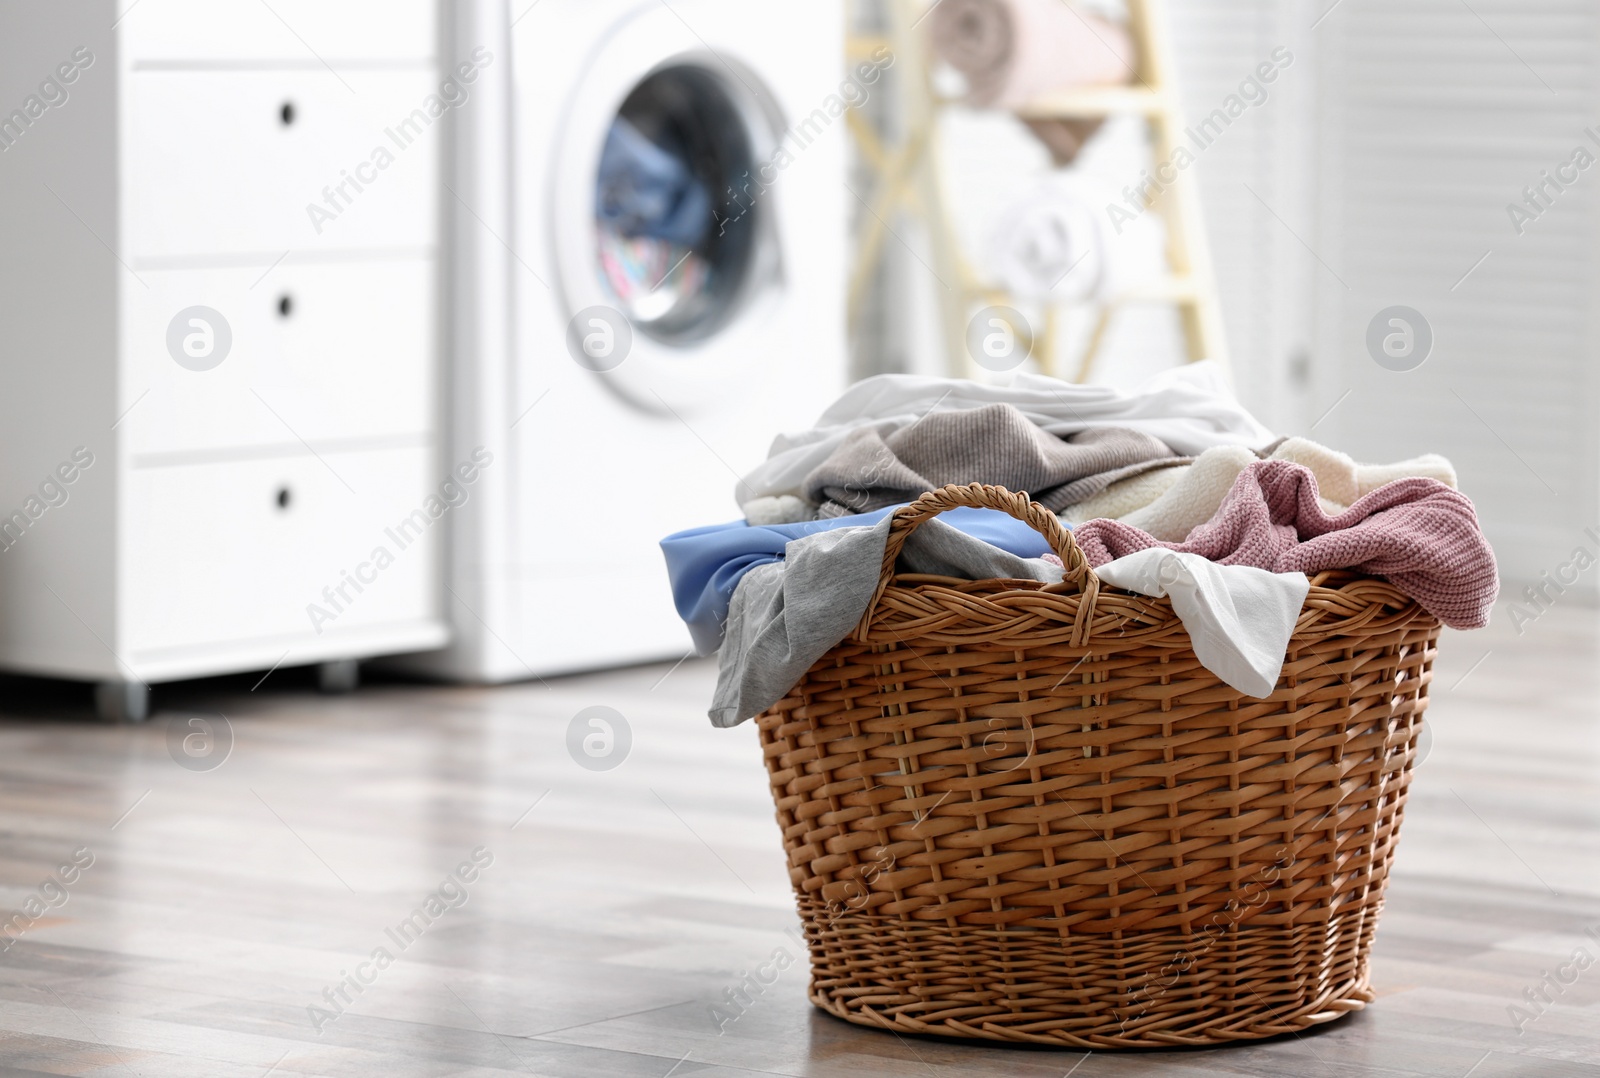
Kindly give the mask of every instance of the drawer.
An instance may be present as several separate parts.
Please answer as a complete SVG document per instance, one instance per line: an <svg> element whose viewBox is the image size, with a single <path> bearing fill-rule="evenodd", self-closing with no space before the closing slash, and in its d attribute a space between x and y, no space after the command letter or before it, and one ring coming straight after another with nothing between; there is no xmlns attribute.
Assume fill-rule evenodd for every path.
<svg viewBox="0 0 1600 1078"><path fill-rule="evenodd" d="M306 63L320 67L324 61L338 69L341 61L424 59L434 57L438 15L433 0L272 0L271 6L258 0L135 0L120 0L117 7L126 14L118 23L124 52L137 63L153 61Z"/></svg>
<svg viewBox="0 0 1600 1078"><path fill-rule="evenodd" d="M287 650L344 631L429 619L438 616L438 557L448 515L398 530L438 485L431 450L418 449L315 456L129 471L123 507L126 539L121 552L120 578L126 582L119 606L122 628L135 660L150 661L163 649L271 639Z"/></svg>
<svg viewBox="0 0 1600 1078"><path fill-rule="evenodd" d="M286 250L413 249L436 243L439 146L448 111L436 116L438 80L429 68L405 71L352 71L345 76L354 93L323 70L143 72L130 77L131 132L124 148L127 164L127 235L134 261L160 258L264 255L270 260Z"/></svg>
<svg viewBox="0 0 1600 1078"><path fill-rule="evenodd" d="M302 263L289 259L268 270L267 265L236 269L146 271L141 275L150 287L126 289L128 312L120 413L127 410L121 428L136 467L143 455L276 446L302 452L302 439L321 451L331 443L425 434L434 428L436 331L435 266L427 259ZM222 317L230 343L222 361L209 369L195 370L178 364L169 345L169 330L180 314L195 306L209 307ZM212 326L212 347L221 341L221 327ZM181 337L204 331L180 324Z"/></svg>

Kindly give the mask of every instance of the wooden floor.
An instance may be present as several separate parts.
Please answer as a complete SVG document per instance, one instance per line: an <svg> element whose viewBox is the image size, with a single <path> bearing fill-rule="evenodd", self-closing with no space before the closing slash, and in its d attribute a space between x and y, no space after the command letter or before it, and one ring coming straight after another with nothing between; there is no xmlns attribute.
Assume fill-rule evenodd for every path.
<svg viewBox="0 0 1600 1078"><path fill-rule="evenodd" d="M972 1046L857 1029L811 1009L800 962L719 1032L710 1007L778 947L799 955L780 844L752 729L713 730L703 716L713 670L700 661L489 690L383 684L340 699L316 696L303 672L164 687L148 725L117 729L92 723L84 689L12 680L0 684L0 905L19 940L0 956L0 1072L6 1075L381 1076L969 1076L1425 1075L1452 1078L1600 1076L1600 619L1578 608L1552 610L1518 637L1508 627L1446 637L1431 715L1434 743L1415 783L1375 962L1376 1004L1317 1033L1244 1047L1131 1055ZM579 767L567 747L572 717L599 705L625 715L633 741L622 765L604 772ZM1594 959L1566 966L1575 983L1542 988L1552 1004L1523 998L1582 949ZM433 893L439 916L420 915L415 939L389 934ZM446 879L475 849L486 866L465 886ZM387 968L361 964L379 947L394 956Z"/></svg>

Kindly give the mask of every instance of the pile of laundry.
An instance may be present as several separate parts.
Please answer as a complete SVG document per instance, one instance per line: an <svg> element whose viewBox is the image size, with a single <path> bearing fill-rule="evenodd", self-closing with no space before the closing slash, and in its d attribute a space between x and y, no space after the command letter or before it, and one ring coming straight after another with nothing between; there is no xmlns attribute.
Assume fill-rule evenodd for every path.
<svg viewBox="0 0 1600 1078"><path fill-rule="evenodd" d="M1305 438L1277 438L1237 403L1215 365L1201 362L1165 372L1132 394L1023 373L1006 386L904 375L882 375L853 385L809 430L776 438L767 460L737 484L741 521L677 533L661 541L676 603L702 655L721 648L720 673L710 717L717 726L732 726L770 707L859 622L876 588L893 510L945 484L988 483L1026 492L1072 528L1077 545L1104 584L1171 600L1203 664L1236 690L1258 698L1271 694L1310 584L1307 574L1339 568L1384 578L1449 627L1468 629L1486 626L1499 586L1494 555L1448 460L1432 454L1390 464L1366 465ZM900 571L963 578L1061 582L1064 568L1039 533L1000 511L962 508L945 513L913 531L901 553Z"/></svg>

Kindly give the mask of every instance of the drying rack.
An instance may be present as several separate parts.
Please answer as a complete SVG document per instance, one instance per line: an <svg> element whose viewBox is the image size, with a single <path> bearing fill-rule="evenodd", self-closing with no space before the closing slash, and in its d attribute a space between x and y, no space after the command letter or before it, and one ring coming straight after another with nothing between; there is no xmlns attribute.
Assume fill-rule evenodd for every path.
<svg viewBox="0 0 1600 1078"><path fill-rule="evenodd" d="M849 325L856 327L863 301L882 255L889 219L902 209L920 220L929 238L934 273L943 284L938 303L942 335L952 374L972 376L977 366L967 351L967 321L978 305L1016 306L1017 300L978 273L965 256L952 221L940 169L940 112L947 107L966 107L963 100L942 95L935 88L925 20L934 6L923 0L878 0L883 9L884 33L859 33L852 13L846 51L853 66L886 46L893 57L899 101L898 138L891 144L857 108L846 111L847 125L874 180L857 240L849 284ZM1095 307L1094 323L1075 363L1072 381L1089 380L1113 319L1126 308L1156 303L1178 309L1188 361L1211 359L1227 367L1228 360L1211 259L1203 230L1195 177L1188 174L1145 200L1148 211L1158 213L1166 225L1166 274L1100 301L1073 301ZM1127 0L1128 28L1138 60L1131 85L1077 90L1052 95L1011 111L1022 118L1081 119L1138 116L1146 121L1153 161L1170 161L1184 129L1173 83L1169 22L1162 0ZM1062 376L1056 341L1066 301L1045 301L1043 325L1025 345L1042 372Z"/></svg>

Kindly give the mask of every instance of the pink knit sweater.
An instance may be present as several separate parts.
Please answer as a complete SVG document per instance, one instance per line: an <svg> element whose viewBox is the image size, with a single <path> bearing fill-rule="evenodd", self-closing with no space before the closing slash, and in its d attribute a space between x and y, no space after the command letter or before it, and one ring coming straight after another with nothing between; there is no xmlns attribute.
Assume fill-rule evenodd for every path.
<svg viewBox="0 0 1600 1078"><path fill-rule="evenodd" d="M1260 461L1242 470L1213 518L1193 530L1182 544L1160 542L1138 528L1108 519L1090 520L1074 530L1074 538L1093 567L1152 546L1198 554L1221 564L1252 566L1277 572L1314 572L1345 567L1386 579L1450 627L1462 629L1485 627L1499 588L1494 554L1480 529L1471 500L1434 479L1414 478L1392 482L1365 496L1340 515L1331 517L1320 508L1315 477L1305 466L1286 461Z"/></svg>

